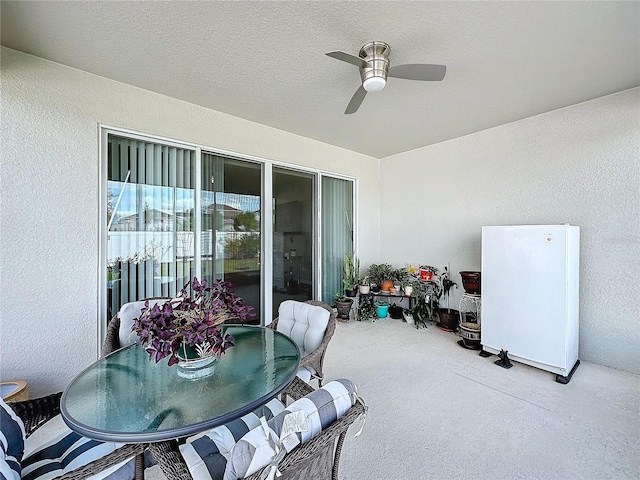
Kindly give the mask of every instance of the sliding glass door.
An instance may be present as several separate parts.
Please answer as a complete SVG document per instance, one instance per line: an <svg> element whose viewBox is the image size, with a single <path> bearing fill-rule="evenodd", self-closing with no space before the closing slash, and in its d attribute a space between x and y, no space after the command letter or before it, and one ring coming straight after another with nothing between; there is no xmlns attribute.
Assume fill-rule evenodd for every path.
<svg viewBox="0 0 640 480"><path fill-rule="evenodd" d="M315 289L314 272L315 243L314 238L315 212L314 191L315 175L274 166L272 175L273 209L273 283L272 318L278 317L278 307L283 300L290 299L302 301L314 298Z"/></svg>
<svg viewBox="0 0 640 480"><path fill-rule="evenodd" d="M267 323L277 315L279 305L284 299L306 300L319 298L332 305L335 291L341 290L342 262L345 254L353 251L354 180L334 178L320 173L292 169L254 160L247 160L203 151L198 147L106 130L102 133L106 164L103 176L106 196L103 200L103 268L106 263L106 289L103 282L101 329L124 303L157 296L173 297L195 276L209 280L222 279L232 282L237 294L256 310L256 322ZM270 271L262 271L266 264Z"/></svg>
<svg viewBox="0 0 640 480"><path fill-rule="evenodd" d="M261 184L261 165L211 154L203 153L201 173L201 262L202 276L210 282L216 279L223 279L231 282L235 287L235 292L248 304L254 307L256 315L256 322L260 322L261 314L260 287L261 283Z"/></svg>

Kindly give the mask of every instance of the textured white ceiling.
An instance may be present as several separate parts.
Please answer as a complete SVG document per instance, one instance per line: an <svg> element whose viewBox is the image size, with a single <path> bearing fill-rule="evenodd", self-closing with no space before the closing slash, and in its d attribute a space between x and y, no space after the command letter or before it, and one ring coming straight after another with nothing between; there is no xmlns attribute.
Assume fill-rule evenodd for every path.
<svg viewBox="0 0 640 480"><path fill-rule="evenodd" d="M2 45L96 74L378 158L436 143L640 85L640 2L528 2L505 2L259 1L176 1L172 2L142 1L4 1L0 3ZM360 83L358 68L325 56L326 51L343 50L356 55L363 44L376 39L391 44L391 64L414 63L447 64L447 74L442 82L419 82L391 78L383 92L368 95L357 114L343 115L344 109Z"/></svg>

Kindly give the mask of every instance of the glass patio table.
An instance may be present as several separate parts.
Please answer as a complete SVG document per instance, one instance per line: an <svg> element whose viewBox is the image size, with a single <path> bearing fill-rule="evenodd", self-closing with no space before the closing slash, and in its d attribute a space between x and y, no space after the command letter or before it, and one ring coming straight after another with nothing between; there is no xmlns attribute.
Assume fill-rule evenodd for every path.
<svg viewBox="0 0 640 480"><path fill-rule="evenodd" d="M212 373L201 378L189 379L177 375L177 366L168 367L166 358L157 364L150 361L147 352L137 344L120 349L94 363L77 376L64 391L61 400L62 418L73 431L93 439L112 442L129 443L161 442L200 433L244 415L281 393L294 378L299 367L300 353L296 344L286 336L274 330L256 326L228 326L225 331L234 337L236 345L215 361Z"/></svg>

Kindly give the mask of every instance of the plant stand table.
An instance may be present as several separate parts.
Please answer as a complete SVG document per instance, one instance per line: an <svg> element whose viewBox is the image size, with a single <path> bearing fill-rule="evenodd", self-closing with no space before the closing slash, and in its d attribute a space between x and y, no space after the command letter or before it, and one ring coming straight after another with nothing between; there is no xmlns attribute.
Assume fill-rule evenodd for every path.
<svg viewBox="0 0 640 480"><path fill-rule="evenodd" d="M387 302L391 303L391 298L396 300L395 304L401 303L403 299L404 300L408 300L408 308L412 309L415 304L417 300L417 297L404 295L400 293L392 294L388 293L388 294L377 292L370 292L366 294L358 293L358 302L360 297L371 297L375 300L377 299L384 298ZM356 306L355 313L357 318L357 304Z"/></svg>

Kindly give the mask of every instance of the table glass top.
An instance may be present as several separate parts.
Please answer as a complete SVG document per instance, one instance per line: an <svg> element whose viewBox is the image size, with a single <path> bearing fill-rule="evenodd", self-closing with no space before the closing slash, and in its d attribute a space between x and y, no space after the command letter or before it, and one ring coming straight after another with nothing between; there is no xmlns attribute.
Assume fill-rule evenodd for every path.
<svg viewBox="0 0 640 480"><path fill-rule="evenodd" d="M247 326L229 326L226 331L235 337L235 345L216 361L213 373L202 378L193 379L183 378L177 374L177 366L167 367L167 358L154 365L143 347L134 345L119 350L93 364L76 377L65 391L61 400L62 418L74 431L94 439L129 443L165 440L195 434L239 417L265 403L283 390L294 379L299 363L299 349L287 336L267 328Z"/></svg>

